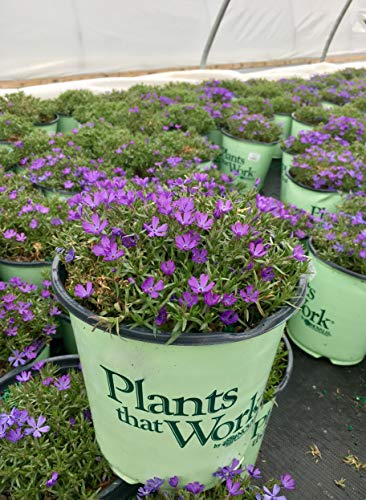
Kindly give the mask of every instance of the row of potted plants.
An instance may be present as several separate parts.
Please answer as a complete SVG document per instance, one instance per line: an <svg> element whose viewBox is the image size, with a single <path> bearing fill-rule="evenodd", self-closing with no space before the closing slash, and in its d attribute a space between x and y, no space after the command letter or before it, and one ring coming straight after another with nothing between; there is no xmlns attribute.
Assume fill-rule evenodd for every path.
<svg viewBox="0 0 366 500"><path fill-rule="evenodd" d="M342 338L343 347L337 345L344 327L339 306L332 305L339 295L329 296L332 306L323 307L325 288L320 286L321 272L305 287L309 251L313 265L336 271L341 278L352 276L357 282L353 306L364 297L364 213L362 148L347 143L351 133L359 134L363 120L334 115L311 136L318 137L317 162L311 157L303 132L290 145L297 149L305 148L291 166L304 172L299 182L333 182L332 187L361 191L358 197L350 196L337 214L330 213L314 220L310 213L243 189L244 176L232 169L220 173L215 165L219 148L200 136L208 130L190 129L188 114L203 124L202 108L213 119L213 112L228 110L226 136L244 134L268 139L281 131L254 108L261 105L268 116L267 96L281 98L276 89L296 90L294 102L316 104L319 82L312 89L298 82L257 82L248 83L245 98L237 93L242 82L208 82L202 86L170 85L157 91L138 85L127 93L116 92L96 98L100 112L115 109L117 124L100 114L97 121L51 137L41 131L33 130L0 154L2 164L0 221L4 260L15 260L18 265L4 279L3 310L4 330L17 333L4 346L4 351L14 344L21 358L31 339L25 335L24 347L19 344L23 330L14 321L25 322L31 308L26 300L9 297L8 287L25 287L23 271L36 260L52 269L53 288L60 305L51 306L52 292L40 292L48 311L70 312L98 444L113 473L130 483L146 482L151 476L151 462L159 481L149 482L138 492L141 498L166 485L170 489L193 484L183 495L199 495L201 486L214 487L218 480L211 472L236 457L238 469L267 421L274 395L266 396L269 379L273 390L280 380L273 365L286 321L293 341L314 355L325 355L341 365L359 362L366 353L361 331L362 307L354 315L357 340ZM280 495L279 483L258 491L231 477L225 495L263 498ZM300 164L324 162L323 174L316 177ZM321 352L315 342L307 343L315 333L329 349ZM109 475L91 482L86 478L83 488L97 488ZM57 485L59 473L56 468L45 481ZM16 374L27 387L31 370ZM333 160L344 161L346 168L334 172ZM47 323L44 339L54 334L55 326ZM224 490L218 488L207 495L222 495ZM308 246L299 241L313 235ZM194 94L198 106L189 107ZM236 154L247 165L245 153ZM84 113L88 112L86 103L90 96L85 94ZM17 165L17 173L5 171ZM169 482L179 472L179 481ZM122 129L123 120L132 126ZM5 432L23 433L15 428Z"/></svg>

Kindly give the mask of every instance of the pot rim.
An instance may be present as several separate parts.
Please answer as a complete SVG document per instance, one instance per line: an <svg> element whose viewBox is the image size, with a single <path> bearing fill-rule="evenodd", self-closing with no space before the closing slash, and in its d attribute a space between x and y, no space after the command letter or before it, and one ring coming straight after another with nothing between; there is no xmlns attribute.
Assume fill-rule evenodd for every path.
<svg viewBox="0 0 366 500"><path fill-rule="evenodd" d="M268 317L264 319L255 327L238 333L222 332L183 334L176 339L173 344L181 346L200 346L215 345L246 340L259 336L273 329L293 316L301 306L305 299L306 285L306 275L301 276L297 286L295 295L291 305L286 305L281 308ZM66 270L58 255L56 255L52 264L51 275L51 279L54 291L59 301L68 311L79 319L88 324L104 331L110 331L101 322L103 318L95 314L75 301L66 291L64 285L66 278ZM154 335L150 330L142 328L128 328L120 323L118 333L114 329L109 332L127 339L147 342L155 344L165 344L171 341L171 335L166 332L158 332Z"/></svg>
<svg viewBox="0 0 366 500"><path fill-rule="evenodd" d="M310 237L308 241L309 248L312 254L319 260L326 265L333 268L334 269L345 274L347 274L353 277L361 280L366 281L366 275L363 275L347 269L337 264L327 260L322 259L318 254L314 247L313 242L313 237Z"/></svg>
<svg viewBox="0 0 366 500"><path fill-rule="evenodd" d="M296 112L296 111L291 114L292 119L296 122L310 127L314 127L314 128L318 126L320 124L313 124L300 120L295 116Z"/></svg>
<svg viewBox="0 0 366 500"><path fill-rule="evenodd" d="M59 114L55 113L54 114L55 118L51 121L50 122L42 123L37 122L33 123L33 125L39 127L43 127L51 125L57 123L57 122L59 119Z"/></svg>
<svg viewBox="0 0 366 500"><path fill-rule="evenodd" d="M0 258L0 264L7 265L9 265L17 267L44 267L52 265L52 261L46 261L42 262L38 261L24 262L19 262Z"/></svg>
<svg viewBox="0 0 366 500"><path fill-rule="evenodd" d="M292 114L295 112L291 113L277 112L274 112L274 116L278 115L281 116L285 116L291 118L292 118Z"/></svg>
<svg viewBox="0 0 366 500"><path fill-rule="evenodd" d="M275 394L274 397L279 393L283 391L287 385L291 376L293 369L294 361L294 357L292 348L291 344L289 340L285 334L283 334L281 341L283 341L285 344L287 351L288 355L287 360L287 364L285 372L280 382L276 388Z"/></svg>
<svg viewBox="0 0 366 500"><path fill-rule="evenodd" d="M325 193L336 194L343 193L342 191L338 191L336 190L332 191L324 189L318 189L312 188L303 184L298 181L294 179L289 170L287 173L286 171L286 176L295 184L304 189L315 192L320 193ZM290 170L295 167L291 166L290 168Z"/></svg>
<svg viewBox="0 0 366 500"><path fill-rule="evenodd" d="M258 141L246 139L239 138L235 136L234 136L221 127L219 129L223 135L241 142L253 144L268 147L276 145L280 142L280 140L269 143Z"/></svg>

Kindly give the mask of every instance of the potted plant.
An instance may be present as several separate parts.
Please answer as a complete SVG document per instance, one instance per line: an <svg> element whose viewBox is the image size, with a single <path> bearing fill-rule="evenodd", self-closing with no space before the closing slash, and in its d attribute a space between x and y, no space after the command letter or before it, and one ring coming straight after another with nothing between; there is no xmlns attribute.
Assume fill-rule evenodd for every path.
<svg viewBox="0 0 366 500"><path fill-rule="evenodd" d="M4 113L0 114L0 148L12 149L14 143L16 143L22 139L22 137L30 132L32 128L31 122L27 119L20 116L14 115L10 113Z"/></svg>
<svg viewBox="0 0 366 500"><path fill-rule="evenodd" d="M79 127L79 122L73 118L73 113L78 106L82 106L87 107L91 105L95 99L95 95L91 91L84 89L74 89L63 92L53 100L54 108L59 116L59 119L57 128L57 132L65 133L70 132L74 129Z"/></svg>
<svg viewBox="0 0 366 500"><path fill-rule="evenodd" d="M297 109L298 105L292 98L291 94L284 94L284 95L273 97L271 101L273 107L274 117L274 121L280 126L282 130L281 137L282 141L288 138L290 134L291 130L292 120L292 115ZM280 145L277 145L274 153L272 158L282 158L282 151Z"/></svg>
<svg viewBox="0 0 366 500"><path fill-rule="evenodd" d="M0 279L7 281L14 276L18 276L39 286L49 272L51 261L54 255L56 246L54 238L60 231L60 226L66 223L68 210L62 200L46 198L37 190L30 186L25 186L23 181L13 174L8 175L1 179L0 202Z"/></svg>
<svg viewBox="0 0 366 500"><path fill-rule="evenodd" d="M325 88L321 90L322 102L322 106L326 109L332 109L337 107L342 106L350 102L352 94L352 89L347 85L343 82L342 86L330 86Z"/></svg>
<svg viewBox="0 0 366 500"><path fill-rule="evenodd" d="M59 116L55 111L53 102L50 100L40 100L38 105L37 114L34 125L38 128L42 128L44 130L49 134L55 134L57 131Z"/></svg>
<svg viewBox="0 0 366 500"><path fill-rule="evenodd" d="M194 195L183 184L180 189L153 194L139 190L119 190L110 198L107 191L96 192L91 206L86 196L75 210L79 215L71 230L62 234L65 251L76 249L72 261L61 253L54 261L52 276L55 293L65 308L70 311L99 444L116 475L130 482L146 481L151 470L151 452L155 456L156 473L166 478L179 468L184 480L210 481L211 471L224 462L228 452L243 456L286 320L303 299L299 281L307 268L306 259L297 239L291 238L288 231L279 227L271 214L257 211L254 190L244 196L233 193L228 197ZM224 444L228 439L233 442L229 450ZM135 452L133 458L129 452L132 442ZM139 360L143 356L145 360L143 370Z"/></svg>
<svg viewBox="0 0 366 500"><path fill-rule="evenodd" d="M334 150L329 150L319 146L313 146L308 148L306 153L296 156L289 171L281 178L281 200L293 204L309 212L313 215L321 215L324 210L335 211L344 195L350 192L356 192L363 188L365 181L366 166L363 160L357 158L349 147L339 147Z"/></svg>
<svg viewBox="0 0 366 500"><path fill-rule="evenodd" d="M96 441L84 386L77 356L63 356L29 366L3 381L0 387L2 395L0 402L0 413L1 417L0 434L2 453L0 468L0 488L2 493L12 498L89 498L99 492L113 480L113 474L105 460L101 455ZM30 470L30 463L38 465ZM104 495L100 498L109 498ZM16 467L17 473L13 472Z"/></svg>
<svg viewBox="0 0 366 500"><path fill-rule="evenodd" d="M222 130L223 137L222 146L223 153L220 158L220 167L223 172L228 173L238 173L237 179L246 182L248 187L252 187L258 178L260 179L258 188L262 187L271 162L275 146L278 144L281 134L281 128L276 124L265 119L264 115L251 115L240 112L231 116L226 120Z"/></svg>
<svg viewBox="0 0 366 500"><path fill-rule="evenodd" d="M161 117L162 128L166 130L173 130L180 129L184 131L190 130L201 135L207 135L210 130L214 128L214 120L204 108L194 103L185 103L183 104L173 104L162 110L157 113L157 117Z"/></svg>
<svg viewBox="0 0 366 500"><path fill-rule="evenodd" d="M333 114L329 119L328 122L319 128L320 132L328 133L342 145L346 146L355 142L360 142L365 143L366 137L365 120L353 117Z"/></svg>
<svg viewBox="0 0 366 500"><path fill-rule="evenodd" d="M292 120L291 135L296 137L300 131L307 130L312 130L317 126L323 123L327 123L330 117L330 111L320 106L304 106L297 109L292 115Z"/></svg>
<svg viewBox="0 0 366 500"><path fill-rule="evenodd" d="M366 200L364 196L350 198L343 203L338 214L328 213L324 216L321 224L316 227L309 243L309 247L313 265L315 270L313 279L308 285L306 300L301 310L288 324L288 332L292 340L307 353L317 358L323 356L330 359L332 363L340 365L352 365L361 362L366 354L366 342L364 328L366 319L364 306L366 297L366 240L365 236Z"/></svg>
<svg viewBox="0 0 366 500"><path fill-rule="evenodd" d="M18 277L12 277L9 282L0 281L1 296L0 301L0 325L2 334L0 338L0 383L7 373L20 366L26 370L31 362L49 357L50 352L49 347L51 338L56 332L56 317L60 312L49 288L51 282L45 281L39 289L33 284L22 280Z"/></svg>

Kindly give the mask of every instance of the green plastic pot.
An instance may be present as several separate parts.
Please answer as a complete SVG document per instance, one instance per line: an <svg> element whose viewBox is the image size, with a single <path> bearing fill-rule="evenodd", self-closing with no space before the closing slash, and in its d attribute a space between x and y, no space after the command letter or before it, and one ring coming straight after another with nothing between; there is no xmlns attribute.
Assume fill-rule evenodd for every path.
<svg viewBox="0 0 366 500"><path fill-rule="evenodd" d="M336 104L329 101L322 101L321 104L324 109L330 109L339 108L340 106Z"/></svg>
<svg viewBox="0 0 366 500"><path fill-rule="evenodd" d="M57 125L57 132L66 133L72 132L73 129L78 128L80 127L80 123L75 119L72 116L59 113L59 119Z"/></svg>
<svg viewBox="0 0 366 500"><path fill-rule="evenodd" d="M40 190L47 198L54 198L56 197L62 200L66 201L74 196L78 192L74 192L66 190L56 189L47 187L40 184L34 183L33 182L33 186Z"/></svg>
<svg viewBox="0 0 366 500"><path fill-rule="evenodd" d="M335 365L352 365L360 363L366 354L366 334L365 330L366 320L366 277L347 270L333 263L322 260L317 254L310 239L309 248L315 273L313 280L308 284L306 300L301 309L288 323L287 329L290 337L296 345L309 354L317 358L326 357Z"/></svg>
<svg viewBox="0 0 366 500"><path fill-rule="evenodd" d="M12 151L14 149L11 143L6 141L0 141L0 149L5 149L9 151Z"/></svg>
<svg viewBox="0 0 366 500"><path fill-rule="evenodd" d="M295 112L294 114L293 112L292 117L291 135L297 137L300 131L305 130L314 130L315 126L300 121L296 119Z"/></svg>
<svg viewBox="0 0 366 500"><path fill-rule="evenodd" d="M183 483L197 480L209 487L216 483L211 472L236 457L242 461L251 437L253 427L273 361L287 320L303 300L305 285L302 280L293 306L284 307L253 329L240 333L199 333L182 335L171 345L167 345L170 335L164 332L155 333L141 328L129 329L120 323L118 331L107 332L92 312L74 301L64 288L66 273L57 255L52 265L52 283L58 300L69 311L79 354L98 443L115 474L129 483L145 482L152 474L167 479L178 472Z"/></svg>
<svg viewBox="0 0 366 500"><path fill-rule="evenodd" d="M236 178L238 182L245 182L248 188L253 187L257 178L260 178L258 189L262 187L271 163L274 149L278 143L264 143L239 139L222 130L222 153L220 159L220 170L227 174L231 174L236 171L240 174Z"/></svg>
<svg viewBox="0 0 366 500"><path fill-rule="evenodd" d="M58 318L59 329L60 336L62 340L65 352L68 354L78 354L73 329L71 323L70 317L65 314L61 314Z"/></svg>
<svg viewBox="0 0 366 500"><path fill-rule="evenodd" d="M33 125L37 128L39 128L46 131L49 134L54 134L57 132L59 117L59 115L55 114L56 118L52 121L47 123L36 123Z"/></svg>
<svg viewBox="0 0 366 500"><path fill-rule="evenodd" d="M282 113L276 113L274 116L274 122L281 126L282 131L281 135L281 139L285 139L289 137L291 131L292 123L292 119L291 115ZM282 158L283 151L278 143L274 148L273 157L274 159L278 159Z"/></svg>
<svg viewBox="0 0 366 500"><path fill-rule="evenodd" d="M337 211L337 206L342 202L342 195L335 191L310 188L294 180L290 172L285 172L283 169L281 177L281 201L289 203L294 205L309 212L315 216L320 216L323 210L333 211Z"/></svg>
<svg viewBox="0 0 366 500"><path fill-rule="evenodd" d="M285 150L282 150L282 171L287 172L289 171L292 166L295 155L290 153Z"/></svg>
<svg viewBox="0 0 366 500"><path fill-rule="evenodd" d="M216 128L211 130L210 130L208 134L208 140L212 143L220 146L221 148L222 144L222 134L220 129Z"/></svg>
<svg viewBox="0 0 366 500"><path fill-rule="evenodd" d="M51 267L51 262L19 262L1 259L0 260L0 280L5 281L9 281L13 277L18 277L25 281L30 282L41 288L43 280L49 279Z"/></svg>
<svg viewBox="0 0 366 500"><path fill-rule="evenodd" d="M271 414L271 413L276 401L277 395L284 390L287 385L293 370L293 352L290 343L285 335L283 339L285 343L288 354L287 365L285 373L282 380L276 390L274 397L268 401L262 404L258 412L252 434L251 440L245 453L244 462L245 465L255 465L263 440L264 436Z"/></svg>

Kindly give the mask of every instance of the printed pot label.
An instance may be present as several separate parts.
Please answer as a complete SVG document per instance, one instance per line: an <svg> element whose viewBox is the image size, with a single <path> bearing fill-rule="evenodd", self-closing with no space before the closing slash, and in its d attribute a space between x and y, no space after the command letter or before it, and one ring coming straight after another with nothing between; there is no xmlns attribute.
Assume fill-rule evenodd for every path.
<svg viewBox="0 0 366 500"><path fill-rule="evenodd" d="M312 281L308 283L306 299L301 309L288 323L288 332L294 342L305 351L316 357L324 356L329 358L333 363L343 365L350 365L361 362L366 353L366 337L365 333L366 315L366 281L349 275L330 266L311 254L312 260L316 273Z"/></svg>
<svg viewBox="0 0 366 500"><path fill-rule="evenodd" d="M145 482L152 474L164 478L179 474L183 482L199 481L207 485L215 483L212 474L219 467L230 463L235 456L243 461L252 433L268 377L283 329L283 324L271 331L249 340L217 345L184 346L155 344L127 339L96 329L71 315L78 350L80 357L97 439L102 452L116 474L129 482Z"/></svg>
<svg viewBox="0 0 366 500"><path fill-rule="evenodd" d="M228 174L235 174L237 180L246 182L248 188L253 186L257 178L260 178L259 189L263 184L272 160L272 156L274 151L274 146L269 145L238 140L223 134L222 137L222 152L220 166L220 170Z"/></svg>

